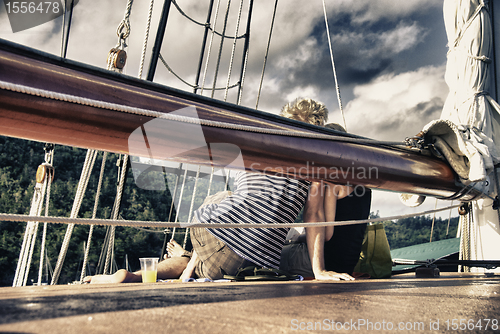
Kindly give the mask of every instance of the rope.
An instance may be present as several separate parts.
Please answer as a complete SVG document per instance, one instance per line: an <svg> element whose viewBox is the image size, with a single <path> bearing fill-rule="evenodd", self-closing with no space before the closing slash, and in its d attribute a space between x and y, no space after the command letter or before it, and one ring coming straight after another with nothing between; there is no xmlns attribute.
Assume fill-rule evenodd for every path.
<svg viewBox="0 0 500 334"><path fill-rule="evenodd" d="M40 252L39 272L38 279L38 285L40 286L41 284L43 272L43 265L45 252L45 248L47 231L47 223L44 223L42 235L42 238ZM48 172L47 179L46 201L45 206L45 216L48 216L49 212L50 196L51 190L52 178L53 174ZM53 149L52 152L51 150L53 157ZM52 160L50 163L52 164Z"/></svg>
<svg viewBox="0 0 500 334"><path fill-rule="evenodd" d="M206 197L210 196L211 187L213 182L213 178L215 171L215 169L212 165L211 170L211 172L209 180L208 188Z"/></svg>
<svg viewBox="0 0 500 334"><path fill-rule="evenodd" d="M323 8L326 28L327 38L328 38L329 48L332 66L336 89L337 97L339 105L339 106L343 120L344 128L347 130L346 122L340 94L340 89L337 76L335 63L334 60L330 35L329 26L328 22L326 9L325 0L323 0Z"/></svg>
<svg viewBox="0 0 500 334"><path fill-rule="evenodd" d="M180 211L181 207L183 194L187 177L188 168L186 167L184 174L182 186L181 187L181 191L179 196L179 200L177 208L176 213L175 223L177 223L180 215ZM175 235L176 231L176 227L175 226L172 232L171 240L174 240ZM178 226L181 227L183 226Z"/></svg>
<svg viewBox="0 0 500 334"><path fill-rule="evenodd" d="M162 222L144 221L122 220L99 219L56 217L48 217L11 214L0 214L0 221L21 222L29 221L35 219L41 222L46 222L62 224L73 224L90 225L92 224L106 226L148 227L161 228L183 227L198 228L274 228L307 227L334 226L351 225L378 222L389 221L418 216L426 215L459 207L460 205L451 206L415 213L395 216L391 216L383 218L375 218L363 220L350 220L346 221L299 223L281 224L262 224L258 223L232 224L217 223L211 224L195 223Z"/></svg>
<svg viewBox="0 0 500 334"><path fill-rule="evenodd" d="M130 22L129 18L131 13L131 9L133 2L133 0L128 0L123 20L122 20L117 28L117 36L122 39L126 39L130 34Z"/></svg>
<svg viewBox="0 0 500 334"><path fill-rule="evenodd" d="M239 36L238 37L237 32L236 32L235 36L228 36L224 34L224 35L212 29L212 28L209 23L203 23L195 20L186 14L180 7L175 0L171 0L171 2L176 8L182 16L183 16L192 22L200 26L207 27L208 27L208 29L212 31L219 36L224 38L235 39L240 39L244 37L246 36L244 34Z"/></svg>
<svg viewBox="0 0 500 334"><path fill-rule="evenodd" d="M151 23L154 4L154 0L151 0L150 3L148 14L146 29L143 45L143 49L142 49L140 65L138 77L142 78L143 69L145 61L146 54L148 41L149 37Z"/></svg>
<svg viewBox="0 0 500 334"><path fill-rule="evenodd" d="M227 81L226 86L224 98L224 102L225 100L226 102L229 89L230 83L231 74L234 60L237 39L235 38L233 42L232 50L230 60L228 71ZM235 31L235 37L236 35L237 37L240 24L243 5L243 0L240 0L240 4L237 21Z"/></svg>
<svg viewBox="0 0 500 334"><path fill-rule="evenodd" d="M33 253L39 222L37 221L28 221L25 231L14 278L13 282L13 286L25 286L27 281ZM45 177L42 183L36 183L30 209L30 216L39 216L41 213L43 205L43 200L45 196L48 184L50 187L49 179L46 174L50 174L49 169L45 169ZM52 150L48 151L46 146L45 160L44 164L51 166L52 160ZM48 209L48 205L47 203L46 209ZM47 210L45 215L48 215ZM42 244L44 241L42 238Z"/></svg>
<svg viewBox="0 0 500 334"><path fill-rule="evenodd" d="M128 155L125 154L121 159L121 167L120 173L119 182L117 186L117 194L115 199L112 217L113 220L118 220L119 210L121 204L123 189L125 184L128 160ZM108 273L109 268L112 260L114 251L115 229L116 226L112 226L110 232L110 237L108 242L106 258L104 270L104 274Z"/></svg>
<svg viewBox="0 0 500 334"><path fill-rule="evenodd" d="M92 217L92 219L95 219L97 212L98 205L99 199L101 192L103 177L105 169L105 164L107 156L107 152L103 152L100 174L97 188L95 196L94 207ZM80 280L81 283L85 277L85 269L87 265L89 252L90 252L90 247L93 233L94 225L91 225L89 229L89 233L82 266L82 270Z"/></svg>
<svg viewBox="0 0 500 334"><path fill-rule="evenodd" d="M197 186L198 183L201 167L199 164L195 178L195 182L193 188L193 192L190 205L188 217L188 222L191 222L192 215L193 211L195 196L196 198ZM185 233L183 244L183 248L187 247L186 246L188 233L189 232L189 228L186 228Z"/></svg>
<svg viewBox="0 0 500 334"><path fill-rule="evenodd" d="M430 239L429 243L430 242L431 244L433 235L435 221L435 217L436 217L435 213L434 213L431 226ZM437 208L438 200L436 197L435 204L435 208Z"/></svg>
<svg viewBox="0 0 500 334"><path fill-rule="evenodd" d="M176 196L178 185L179 180L180 176L180 171L182 168L182 163L179 163L179 165L178 170L179 168L179 173L176 173L176 179L174 187L174 192L171 197L171 205L168 218L168 221L170 221L173 211L175 198Z"/></svg>
<svg viewBox="0 0 500 334"><path fill-rule="evenodd" d="M200 89L201 87L197 85L190 84L190 83L183 79L177 74L176 74L168 64L160 53L159 58L162 63L167 69L171 74L172 74L179 80L186 85L194 89ZM230 86L215 88L209 88L206 90L225 90L230 89L236 87L241 83L238 82Z"/></svg>
<svg viewBox="0 0 500 334"><path fill-rule="evenodd" d="M219 51L215 70L214 75L213 85L212 89L211 98L215 97L214 96L217 78L219 70L223 47L224 38L221 38L219 46ZM231 0L228 0L227 5L223 28L223 35L225 35L226 30L227 26L227 22L229 13Z"/></svg>
<svg viewBox="0 0 500 334"><path fill-rule="evenodd" d="M200 94L202 95L204 90L205 84L208 68L213 43L213 39L215 34L215 30L213 30L210 39L207 57L205 64L204 72L203 77ZM214 21L214 27L216 26L218 17L220 4L220 0L217 0L216 11L216 13Z"/></svg>
<svg viewBox="0 0 500 334"><path fill-rule="evenodd" d="M85 191L87 187L90 176L95 160L97 154L97 150L88 150L86 158L83 166L81 175L73 204L72 210L69 218L76 218L78 214ZM54 269L54 274L52 278L51 285L55 285L59 278L64 260L68 249L71 236L74 226L74 224L69 224L60 250L58 260Z"/></svg>
<svg viewBox="0 0 500 334"><path fill-rule="evenodd" d="M275 0L275 2L273 14L268 40L265 57L264 56L264 61L262 71L257 98L256 105L255 109L258 109L258 106L260 98L263 81L266 66L269 53L272 34L273 29L275 21L276 14L277 8L278 0Z"/></svg>
<svg viewBox="0 0 500 334"><path fill-rule="evenodd" d="M164 113L156 111L122 105L101 101L59 93L0 81L0 89L56 100L97 108L127 113L185 123L198 124L205 126L266 134L304 138L332 140L357 144L396 146L405 146L404 142L394 142L380 141L363 138L357 138L297 131L270 129L230 123L214 121Z"/></svg>

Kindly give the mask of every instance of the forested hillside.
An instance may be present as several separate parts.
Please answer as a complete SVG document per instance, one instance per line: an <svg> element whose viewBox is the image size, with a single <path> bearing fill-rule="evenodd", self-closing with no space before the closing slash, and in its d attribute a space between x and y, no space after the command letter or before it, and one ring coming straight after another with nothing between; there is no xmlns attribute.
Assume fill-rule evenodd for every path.
<svg viewBox="0 0 500 334"><path fill-rule="evenodd" d="M36 169L44 160L44 144L40 143L4 137L0 137L0 212L9 213L28 214L34 189ZM86 152L86 150L68 147L56 146L54 153L55 178L51 190L49 215L69 217ZM170 186L165 191L145 190L138 187L134 181L133 172L129 169L120 214L121 218L131 220L147 220L168 221L171 204L171 193L176 177L173 173L165 176L165 184ZM160 255L164 237L163 229L152 230L127 227L118 227L116 231L115 248L115 257L118 267L124 268L126 255L133 271L139 268L139 257ZM13 280L26 223L0 222L0 286L10 286ZM429 241L432 217L415 217L401 220L397 222L384 222L391 248L397 248ZM83 254L83 244L87 241L89 226L76 226L71 241L59 282L61 284L79 280ZM112 206L116 196L117 168L118 154L108 154L98 209L96 218L110 218ZM80 211L79 217L91 218L102 160L102 153L98 155ZM47 252L51 265L55 265L67 226L62 224L48 224ZM99 226L94 229L88 270L95 275L107 227ZM456 236L458 218L453 218L450 223L449 232L447 236L448 220L436 219L434 228L433 241ZM179 214L178 222L187 221L194 185L194 178L187 178ZM41 237L39 235L35 247L30 274L30 279L37 281ZM201 204L208 189L208 180L204 178L197 183L196 199L193 204L194 210ZM211 188L211 194L223 190L226 185L222 182L214 182ZM179 229L175 239L182 243L185 234ZM171 220L175 219L176 211L174 210ZM42 225L38 229L41 236ZM176 207L179 200L176 196Z"/></svg>

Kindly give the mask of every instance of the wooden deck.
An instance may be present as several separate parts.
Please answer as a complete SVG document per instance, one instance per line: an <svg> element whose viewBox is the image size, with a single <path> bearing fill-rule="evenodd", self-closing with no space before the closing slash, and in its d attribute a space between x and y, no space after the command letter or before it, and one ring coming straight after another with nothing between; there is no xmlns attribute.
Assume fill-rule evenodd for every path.
<svg viewBox="0 0 500 334"><path fill-rule="evenodd" d="M460 332L500 332L500 275L442 273L440 278L417 278L412 274L398 275L390 279L378 280L359 280L351 282L319 282L315 281L293 282L158 283L148 284L37 286L17 288L0 288L0 333L127 333L133 331L139 333L261 333L316 332L324 331L347 332L353 331L386 333L404 329L404 332L452 332L455 325L459 331L460 321L472 327Z"/></svg>

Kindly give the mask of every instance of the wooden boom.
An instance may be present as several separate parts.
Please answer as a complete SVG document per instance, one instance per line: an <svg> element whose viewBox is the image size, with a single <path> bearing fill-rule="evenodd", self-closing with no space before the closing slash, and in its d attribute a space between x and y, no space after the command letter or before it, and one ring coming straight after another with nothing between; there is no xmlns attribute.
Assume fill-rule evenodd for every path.
<svg viewBox="0 0 500 334"><path fill-rule="evenodd" d="M0 88L0 134L6 136L147 157L221 167L242 168L252 171L286 175L314 180L328 180L341 184L363 185L375 189L412 193L452 199L470 200L478 196L479 192L460 183L447 163L416 150L373 144L368 140L360 143L331 139L306 138L253 132L181 122L155 121L154 117L118 111L22 93ZM195 107L198 119L225 122L262 128L335 135L340 135L331 130L287 119L282 117L189 93L50 55L0 39L0 81L105 102L173 114L186 107ZM203 146L194 144L193 134L201 130L204 138ZM349 138L362 139L356 136L344 135ZM139 131L148 136L136 135ZM235 159L241 152L241 159Z"/></svg>

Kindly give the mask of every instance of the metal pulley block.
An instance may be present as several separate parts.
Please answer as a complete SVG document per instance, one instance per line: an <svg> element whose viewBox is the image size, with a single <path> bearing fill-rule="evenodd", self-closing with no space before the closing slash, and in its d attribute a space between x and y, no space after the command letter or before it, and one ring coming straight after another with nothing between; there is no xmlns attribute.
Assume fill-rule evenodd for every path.
<svg viewBox="0 0 500 334"><path fill-rule="evenodd" d="M37 183L42 184L47 176L48 175L51 177L49 178L50 182L52 182L54 177L54 170L53 166L47 163L42 163L44 164L39 165L36 173L36 181Z"/></svg>
<svg viewBox="0 0 500 334"><path fill-rule="evenodd" d="M109 51L107 60L108 64L112 63L112 66L120 70L124 68L127 58L127 56L126 52L122 49L116 47L114 48L113 48Z"/></svg>
<svg viewBox="0 0 500 334"><path fill-rule="evenodd" d="M470 212L469 205L468 203L462 203L458 209L459 216L460 215L465 215L469 213Z"/></svg>

